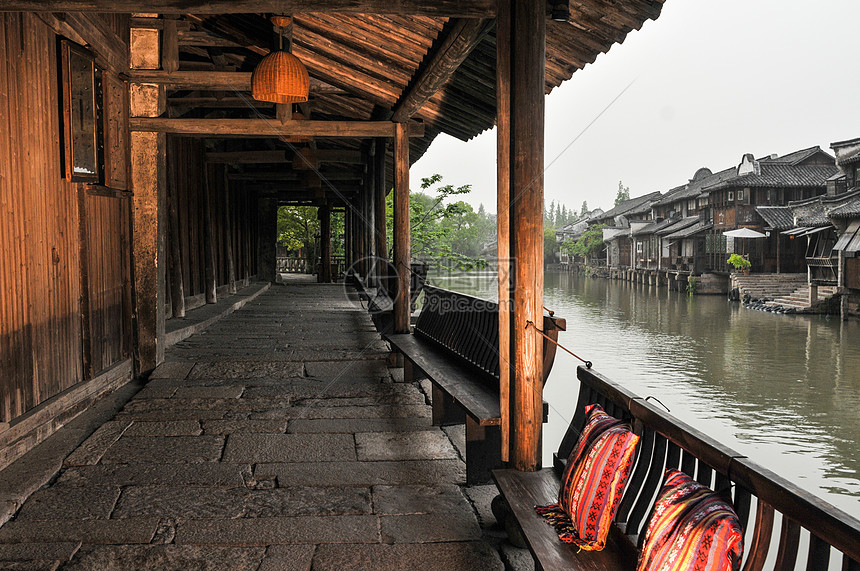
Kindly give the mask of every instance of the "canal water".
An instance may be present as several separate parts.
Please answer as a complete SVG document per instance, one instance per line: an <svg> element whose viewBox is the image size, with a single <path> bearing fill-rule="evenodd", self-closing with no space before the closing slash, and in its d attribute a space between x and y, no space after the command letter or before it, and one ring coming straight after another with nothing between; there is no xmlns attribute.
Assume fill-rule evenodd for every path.
<svg viewBox="0 0 860 571"><path fill-rule="evenodd" d="M721 296L690 296L664 288L558 272L545 273L545 306L567 320L567 331L560 333L559 342L592 363L595 370L643 397L655 396L677 417L854 516L860 518L860 324L856 320L844 322L834 316L779 315L745 309ZM550 418L544 432L544 465L548 465L574 411L578 388L575 370L579 361L559 350L543 396L550 405ZM486 298L497 299L496 283L491 274L431 277L430 284Z"/></svg>

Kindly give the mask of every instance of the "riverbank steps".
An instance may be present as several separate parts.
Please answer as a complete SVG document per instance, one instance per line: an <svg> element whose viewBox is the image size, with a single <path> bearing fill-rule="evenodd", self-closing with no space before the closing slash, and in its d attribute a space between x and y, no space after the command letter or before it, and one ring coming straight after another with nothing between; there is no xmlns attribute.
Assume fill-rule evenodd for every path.
<svg viewBox="0 0 860 571"><path fill-rule="evenodd" d="M29 496L0 529L0 568L91 570L134 569L278 570L323 569L385 569L494 570L531 567L529 552L507 546L489 508L496 486L465 487L463 427L432 427L427 386L393 381L401 375L388 368L389 352L355 294L341 285L293 284L273 286L237 311L173 346L145 385L126 392L127 402L102 411L80 446L62 453L56 442L70 437L65 428L12 466L15 478L25 477L36 456L54 453L51 482Z"/></svg>

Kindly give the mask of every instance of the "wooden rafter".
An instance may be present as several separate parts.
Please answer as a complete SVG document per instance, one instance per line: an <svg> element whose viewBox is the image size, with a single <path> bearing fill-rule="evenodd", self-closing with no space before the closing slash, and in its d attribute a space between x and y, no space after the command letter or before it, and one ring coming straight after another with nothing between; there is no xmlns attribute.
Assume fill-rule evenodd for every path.
<svg viewBox="0 0 860 571"><path fill-rule="evenodd" d="M167 14L287 13L320 12L364 13L461 17L491 17L495 11L495 0L439 0L432 2L424 0L366 0L359 2L352 0L327 0L323 2L315 0L149 0L142 3L138 0L0 0L0 11L58 12L136 13L143 10L154 13Z"/></svg>
<svg viewBox="0 0 860 571"><path fill-rule="evenodd" d="M403 122L412 117L449 79L475 47L482 41L492 25L492 20L470 19L459 19L453 23L452 27L435 52L429 56L429 62L420 75L414 79L409 89L400 98L394 108L392 119L397 122Z"/></svg>

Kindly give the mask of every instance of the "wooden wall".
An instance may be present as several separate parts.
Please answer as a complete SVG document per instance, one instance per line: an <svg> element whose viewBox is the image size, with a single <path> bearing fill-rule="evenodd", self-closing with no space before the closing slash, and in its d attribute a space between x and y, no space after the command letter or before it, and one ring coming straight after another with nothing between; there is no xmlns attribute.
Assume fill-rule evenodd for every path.
<svg viewBox="0 0 860 571"><path fill-rule="evenodd" d="M55 34L32 14L0 13L0 179L0 301L0 414L5 422L13 419L46 399L83 380L80 298L79 218L77 187L62 179L56 45Z"/></svg>
<svg viewBox="0 0 860 571"><path fill-rule="evenodd" d="M13 422L35 407L126 359L131 353L129 259L129 207L126 192L71 182L64 180L57 34L50 24L33 14L0 13L0 421ZM98 20L100 28L120 34L128 18L78 16L89 22ZM124 173L128 152L120 145L117 173ZM125 111L121 106L112 110L112 118L125 126ZM71 397L65 407L70 410L80 402Z"/></svg>

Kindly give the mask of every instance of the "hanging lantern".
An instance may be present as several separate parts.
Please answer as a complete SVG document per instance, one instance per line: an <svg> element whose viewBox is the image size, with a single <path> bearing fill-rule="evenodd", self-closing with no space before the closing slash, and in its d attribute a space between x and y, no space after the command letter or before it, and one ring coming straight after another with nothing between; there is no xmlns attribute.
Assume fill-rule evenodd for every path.
<svg viewBox="0 0 860 571"><path fill-rule="evenodd" d="M273 16L272 23L279 28L279 49L268 54L257 66L252 75L252 97L257 100L283 104L290 103L307 102L309 93L309 78L307 70L300 60L291 53L283 49L283 38L284 28L292 28L292 18L285 16ZM292 42L290 33L290 48Z"/></svg>

